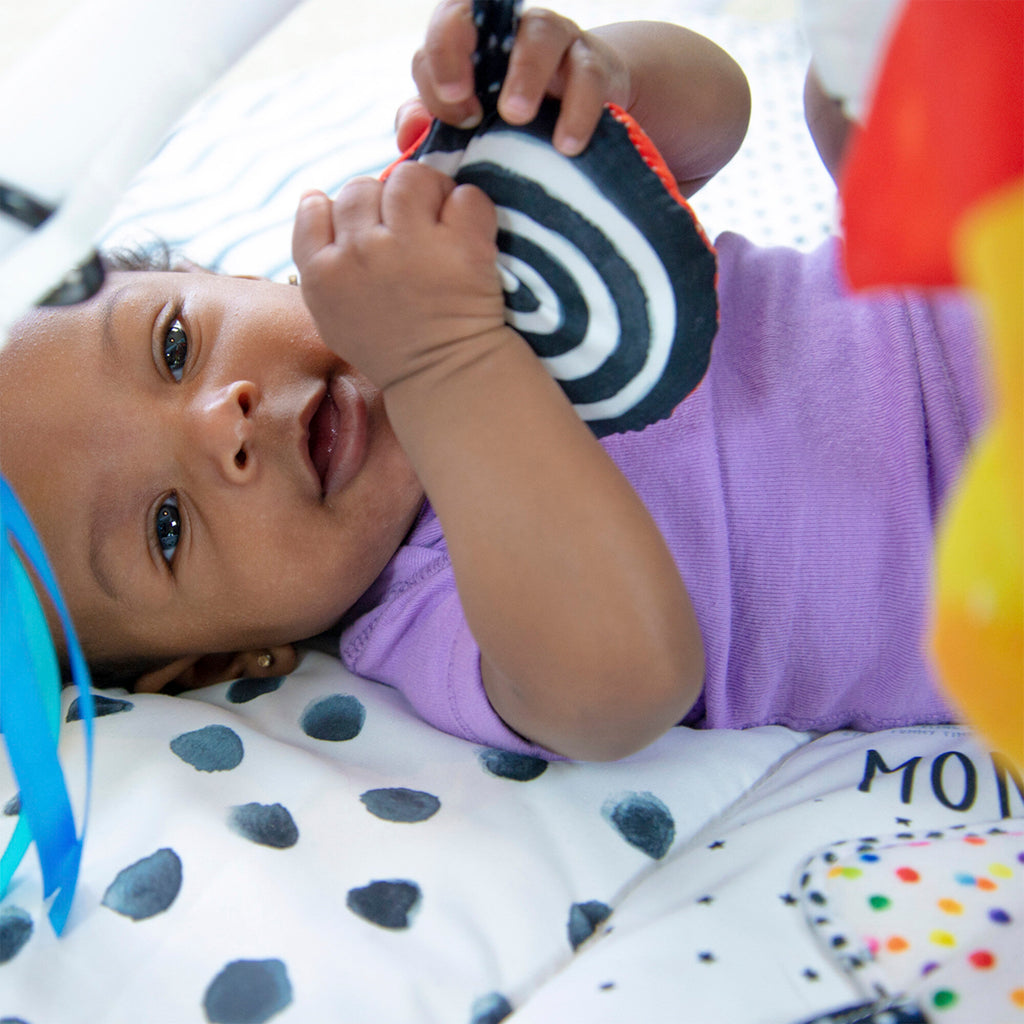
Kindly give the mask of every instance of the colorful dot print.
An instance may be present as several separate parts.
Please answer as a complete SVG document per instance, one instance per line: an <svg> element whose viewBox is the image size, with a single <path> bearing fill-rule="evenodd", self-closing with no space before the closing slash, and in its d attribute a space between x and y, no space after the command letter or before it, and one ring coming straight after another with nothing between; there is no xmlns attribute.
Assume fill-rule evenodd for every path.
<svg viewBox="0 0 1024 1024"><path fill-rule="evenodd" d="M1024 1008L1024 911L1024 833L995 826L987 833L932 832L924 838L903 833L885 846L881 840L863 841L844 858L842 848L833 847L805 877L804 895L816 913L826 943L844 969L881 991L905 993L928 1011L930 1020L962 1024L1004 1019Z"/></svg>

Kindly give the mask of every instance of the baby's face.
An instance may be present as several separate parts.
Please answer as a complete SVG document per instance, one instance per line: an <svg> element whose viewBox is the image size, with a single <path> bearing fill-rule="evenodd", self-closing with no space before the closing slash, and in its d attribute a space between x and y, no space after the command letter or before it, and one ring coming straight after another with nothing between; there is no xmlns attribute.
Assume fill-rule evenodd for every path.
<svg viewBox="0 0 1024 1024"><path fill-rule="evenodd" d="M332 625L374 580L408 531L422 497L420 486L389 426L381 397L365 379L323 346L296 287L206 273L112 273L98 296L79 306L34 312L16 326L0 359L0 465L40 533L90 658L166 657L258 648L302 639Z"/></svg>

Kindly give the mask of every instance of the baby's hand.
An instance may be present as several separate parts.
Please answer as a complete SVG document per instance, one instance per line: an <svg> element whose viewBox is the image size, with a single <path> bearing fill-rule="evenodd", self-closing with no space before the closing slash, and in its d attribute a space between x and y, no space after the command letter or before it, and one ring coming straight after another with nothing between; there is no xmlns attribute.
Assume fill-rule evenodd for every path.
<svg viewBox="0 0 1024 1024"><path fill-rule="evenodd" d="M504 340L504 300L496 260L496 215L492 202L476 186L456 185L450 178L422 163L399 163L385 182L361 177L346 184L333 202L322 192L309 193L300 201L293 232L293 256L300 272L303 295L326 345L360 370L382 391L433 368L456 369L462 359L473 360L490 346Z"/></svg>
<svg viewBox="0 0 1024 1024"><path fill-rule="evenodd" d="M606 102L628 107L630 99L630 76L628 66L612 46L598 36L581 30L574 22L549 10L536 8L525 11L521 17L497 111L508 124L521 125L533 121L546 94L561 100L562 107L554 133L554 146L567 155L577 155L588 143ZM472 56L477 44L471 0L442 0L432 17L424 45L413 57L413 74L420 96L401 107L395 123L400 150L412 145L432 116L454 125L471 127L481 119L481 105L475 95Z"/></svg>

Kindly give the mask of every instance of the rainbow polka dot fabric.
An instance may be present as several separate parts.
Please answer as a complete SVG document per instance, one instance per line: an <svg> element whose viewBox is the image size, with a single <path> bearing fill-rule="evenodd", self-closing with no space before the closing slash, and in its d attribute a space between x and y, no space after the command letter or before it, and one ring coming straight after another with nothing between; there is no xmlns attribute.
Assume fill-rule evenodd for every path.
<svg viewBox="0 0 1024 1024"><path fill-rule="evenodd" d="M842 968L878 996L871 1009L857 1020L881 1020L883 1012L918 1013L921 1020L968 1024L1024 1019L1024 831L1002 823L986 829L953 828L879 839L871 836L834 845L813 859L800 879L802 905L820 940Z"/></svg>

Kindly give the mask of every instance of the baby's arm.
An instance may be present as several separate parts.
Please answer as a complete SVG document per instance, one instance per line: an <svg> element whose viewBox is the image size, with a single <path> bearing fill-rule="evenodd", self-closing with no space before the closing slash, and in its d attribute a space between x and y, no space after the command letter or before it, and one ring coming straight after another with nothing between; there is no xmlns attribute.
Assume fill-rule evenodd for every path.
<svg viewBox="0 0 1024 1024"><path fill-rule="evenodd" d="M656 526L633 491L523 339L504 323L504 306L496 259L494 207L484 194L419 163L402 163L385 183L365 178L347 184L333 203L321 193L304 197L297 214L293 247L305 298L327 345L360 368L383 391L389 418L442 522L466 619L479 645L484 686L494 708L513 729L553 751L580 759L616 759L644 746L682 718L701 692L703 649L688 595Z"/></svg>
<svg viewBox="0 0 1024 1024"><path fill-rule="evenodd" d="M326 344L362 370L382 390L391 422L442 522L466 618L480 647L483 683L493 707L512 729L555 752L582 759L617 759L645 746L682 718L700 695L704 668L703 647L690 599L659 531L640 500L523 339L506 325L495 243L496 215L487 197L419 163L398 164L386 183L361 178L345 187L333 203L321 193L305 197L297 214L293 244L305 298ZM506 82L526 82L537 103L547 86L561 91L568 136L588 140L604 99L615 100L641 117L678 177L692 190L731 156L746 129L746 85L715 90L706 66L680 59L653 25L616 26L599 35L582 36L572 23L545 14L517 41ZM726 98L718 119L727 126L702 147L691 125L716 121L692 97L702 92ZM438 103L419 71L428 107ZM675 81L696 74L702 76L698 88ZM475 37L462 40L467 67ZM714 46L707 59L732 62ZM440 10L469 10L463 0Z"/></svg>
<svg viewBox="0 0 1024 1024"><path fill-rule="evenodd" d="M691 195L729 161L743 141L750 115L750 95L745 75L732 58L710 40L681 26L657 22L628 22L583 31L571 21L543 8L524 12L498 106L499 114L512 125L532 121L546 93L562 100L562 111L554 133L554 145L571 156L587 144L605 103L612 102L629 111L658 147L686 195ZM453 124L469 123L480 116L480 104L473 92L472 54L477 41L469 0L447 0L436 9L424 44L413 60L413 73L422 98L402 107L397 120L398 143L403 149L413 143L431 115Z"/></svg>

